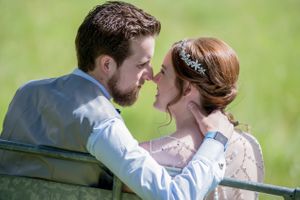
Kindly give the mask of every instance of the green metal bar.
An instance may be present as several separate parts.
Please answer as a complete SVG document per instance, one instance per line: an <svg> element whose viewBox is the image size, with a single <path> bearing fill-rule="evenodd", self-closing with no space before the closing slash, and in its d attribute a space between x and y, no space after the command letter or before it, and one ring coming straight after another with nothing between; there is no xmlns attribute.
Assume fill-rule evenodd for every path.
<svg viewBox="0 0 300 200"><path fill-rule="evenodd" d="M296 198L296 194L299 193L299 189L288 188L288 187L277 186L269 184L259 183L257 182L243 181L230 178L224 178L226 179L222 180L220 184L224 186L232 187L242 189L260 192L263 193L284 197L284 199L289 200L298 200L299 198L300 197Z"/></svg>
<svg viewBox="0 0 300 200"><path fill-rule="evenodd" d="M300 188L296 188L295 190L294 197L295 200L300 200Z"/></svg>
<svg viewBox="0 0 300 200"><path fill-rule="evenodd" d="M116 176L114 176L113 179L113 184L112 199L115 200L121 200L122 194L122 185L123 185L120 179Z"/></svg>
<svg viewBox="0 0 300 200"><path fill-rule="evenodd" d="M25 143L16 142L5 140L0 139L0 149L21 152L25 153L29 153L37 155L41 155L49 157L63 159L76 161L93 163L97 164L102 168L105 170L108 170L108 168L100 162L94 158L91 154L82 152L71 151L54 147L41 145L23 144Z"/></svg>
<svg viewBox="0 0 300 200"><path fill-rule="evenodd" d="M28 144L19 143L0 139L0 149L15 151L40 155L62 159L75 160L75 161L88 162L95 163L105 170L108 170L102 163L98 161L91 155L87 153L70 151L53 147L47 146L39 146ZM225 178L221 181L220 185L236 188L254 191L260 192L264 193L278 196L282 196L286 200L300 200L300 188L292 188L277 186L274 185L240 180L229 178ZM122 185L121 181L114 175L113 199L117 200L121 199L121 195ZM181 172L181 169L175 168L166 167L169 173L173 176Z"/></svg>

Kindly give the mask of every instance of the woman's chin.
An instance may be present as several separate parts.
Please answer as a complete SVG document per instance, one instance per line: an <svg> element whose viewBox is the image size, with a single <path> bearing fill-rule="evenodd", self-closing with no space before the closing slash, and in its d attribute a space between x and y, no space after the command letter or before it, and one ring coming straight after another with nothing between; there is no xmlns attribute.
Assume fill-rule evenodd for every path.
<svg viewBox="0 0 300 200"><path fill-rule="evenodd" d="M153 107L159 110L158 104L157 100L153 103Z"/></svg>
<svg viewBox="0 0 300 200"><path fill-rule="evenodd" d="M156 101L153 103L153 107L158 110L162 112L166 112L166 108L162 106Z"/></svg>

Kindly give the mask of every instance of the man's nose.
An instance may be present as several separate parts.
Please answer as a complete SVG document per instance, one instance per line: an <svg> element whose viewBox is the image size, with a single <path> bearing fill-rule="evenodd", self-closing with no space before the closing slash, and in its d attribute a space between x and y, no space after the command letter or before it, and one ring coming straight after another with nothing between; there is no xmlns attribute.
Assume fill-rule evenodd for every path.
<svg viewBox="0 0 300 200"><path fill-rule="evenodd" d="M145 77L144 75L145 79L145 80L149 81L153 79L153 71L152 66L150 69L149 67L145 73Z"/></svg>

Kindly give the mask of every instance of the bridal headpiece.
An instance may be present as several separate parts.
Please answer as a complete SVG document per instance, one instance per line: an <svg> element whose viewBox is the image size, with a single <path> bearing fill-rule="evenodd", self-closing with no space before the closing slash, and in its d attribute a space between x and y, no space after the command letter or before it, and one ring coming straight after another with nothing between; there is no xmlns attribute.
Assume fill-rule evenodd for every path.
<svg viewBox="0 0 300 200"><path fill-rule="evenodd" d="M185 51L186 43L187 43L186 40L182 40L184 41L181 41L180 46L180 57L186 64L188 66L192 69L199 74L204 75L205 75L206 68L205 70L201 63L198 62L198 60L192 60L191 55L185 52L187 51Z"/></svg>

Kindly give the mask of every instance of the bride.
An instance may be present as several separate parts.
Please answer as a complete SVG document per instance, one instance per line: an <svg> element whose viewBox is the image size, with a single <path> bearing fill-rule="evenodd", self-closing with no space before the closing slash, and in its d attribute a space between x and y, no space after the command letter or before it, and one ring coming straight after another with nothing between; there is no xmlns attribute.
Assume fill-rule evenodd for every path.
<svg viewBox="0 0 300 200"><path fill-rule="evenodd" d="M200 131L192 114L186 107L190 101L195 102L207 115L215 110L220 110L225 113L226 108L235 98L237 94L237 83L239 72L239 62L236 54L233 49L221 40L214 38L199 38L185 40L174 44L166 55L163 62L160 72L152 79L157 85L157 92L154 107L169 114L171 118L175 120L176 130L167 136L142 143L140 145L147 150L160 164L173 167L183 168L191 159L203 141L204 137L199 134ZM248 133L238 132L237 129L229 140L226 152L226 166L225 177L236 178L236 179L263 182L264 170L261 149L256 139ZM212 192L208 195L207 199L249 199L253 200L259 198L255 192L219 186L216 190ZM228 120L231 120L236 126L236 124L228 114Z"/></svg>

